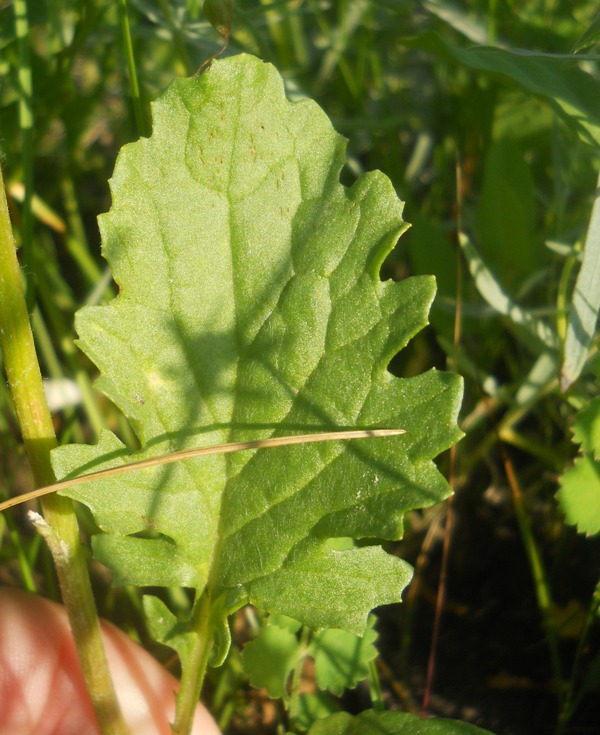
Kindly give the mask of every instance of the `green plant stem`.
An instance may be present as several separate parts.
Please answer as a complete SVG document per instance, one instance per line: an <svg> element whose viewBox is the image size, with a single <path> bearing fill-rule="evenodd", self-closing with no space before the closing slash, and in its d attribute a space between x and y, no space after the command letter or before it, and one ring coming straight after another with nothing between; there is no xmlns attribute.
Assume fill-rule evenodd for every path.
<svg viewBox="0 0 600 735"><path fill-rule="evenodd" d="M307 626L303 626L301 630L299 644L299 657L293 671L291 686L291 694L289 708L289 715L292 722L297 718L300 712L300 687L303 670L311 637L311 631Z"/></svg>
<svg viewBox="0 0 600 735"><path fill-rule="evenodd" d="M118 0L118 4L120 21L125 53L127 62L130 92L132 101L137 133L141 136L147 136L148 132L141 97L136 68L129 22L126 0Z"/></svg>
<svg viewBox="0 0 600 735"><path fill-rule="evenodd" d="M506 475L512 492L514 509L520 532L524 545L534 583L534 588L546 635L552 669L560 705L562 703L563 695L563 680L558 645L555 628L551 616L551 608L552 602L550 590L539 551L532 531L519 482L512 463L503 445L501 444Z"/></svg>
<svg viewBox="0 0 600 735"><path fill-rule="evenodd" d="M564 361L564 352L568 323L569 289L573 269L577 262L579 254L581 250L581 244L577 244L573 254L567 257L561 273L557 295L557 312L556 316L557 332L561 357L561 365Z"/></svg>
<svg viewBox="0 0 600 735"><path fill-rule="evenodd" d="M497 27L496 22L497 8L497 4L496 0L488 0L488 16L487 39L488 45L492 46L497 43Z"/></svg>
<svg viewBox="0 0 600 735"><path fill-rule="evenodd" d="M184 36L178 22L174 21L172 3L168 0L159 0L159 6L161 11L171 28L173 43L182 68L180 74L185 75L190 74L193 69L193 64L188 53ZM191 11L188 7L188 13Z"/></svg>
<svg viewBox="0 0 600 735"><path fill-rule="evenodd" d="M308 67L310 59L307 44L307 34L303 27L303 21L301 13L303 0L292 0L290 3L290 11L287 16L287 21L290 33L294 60L299 69L305 71Z"/></svg>
<svg viewBox="0 0 600 735"><path fill-rule="evenodd" d="M290 66L293 62L291 51L291 47L286 37L283 20L283 14L279 5L274 3L273 0L260 0L260 4L264 7L264 15L269 31L270 37L276 48L280 65L284 67ZM274 5L276 7L269 7Z"/></svg>
<svg viewBox="0 0 600 735"><path fill-rule="evenodd" d="M341 44L342 48L336 48L336 43L335 35L328 22L325 16L319 8L318 4L312 2L311 6L315 19L322 33L328 40L331 45L330 53L325 56L318 75L318 84L323 85L328 81L335 66L339 67L340 72L353 98L357 99L359 95L359 91L352 71L346 59L343 54L348 42L348 37L346 37L345 42ZM329 70L326 66L327 61L330 66Z"/></svg>
<svg viewBox="0 0 600 735"><path fill-rule="evenodd" d="M42 277L39 284L40 296L53 334L58 337L62 353L77 384L81 393L84 410L97 438L104 427L104 421L92 388L91 379L79 363L77 352L72 334L65 322L64 315L56 305L51 284L47 283L46 278Z"/></svg>
<svg viewBox="0 0 600 735"><path fill-rule="evenodd" d="M489 452L499 439L509 444L513 444L547 461L551 458L547 452L540 451L533 442L529 441L526 447L523 441L516 440L515 426L528 415L534 406L546 395L554 390L558 384L558 379L554 378L540 387L533 398L522 405L518 405L511 408L497 425L488 433L471 453L463 459L462 471L465 476L469 474L478 463L487 456ZM468 432L474 430L474 422L463 422L463 429ZM491 416L493 412L492 408L494 401L486 399L487 413ZM555 456L549 465L560 470L560 461ZM480 417L482 421L485 413L481 412Z"/></svg>
<svg viewBox="0 0 600 735"><path fill-rule="evenodd" d="M376 660L369 661L369 679L368 677L370 694L373 705L373 709L379 711L385 711L385 706L379 673L377 667Z"/></svg>
<svg viewBox="0 0 600 735"><path fill-rule="evenodd" d="M599 581L594 592L582 633L579 639L570 679L568 683L562 708L559 715L556 735L561 735L563 734L570 719L577 706L579 699L582 695L584 691L580 691L578 696L575 696L575 686L579 677L579 673L584 651L588 641L588 636L597 619L598 613L600 609L600 581Z"/></svg>
<svg viewBox="0 0 600 735"><path fill-rule="evenodd" d="M57 444L51 417L46 403L25 300L22 280L11 228L4 186L0 177L0 343L4 364L25 446L36 484L44 485L55 480L50 461L50 452ZM42 503L44 518L39 517L35 524L46 539L54 560L64 602L75 641L83 673L102 732L111 735L125 735L128 731L121 714L108 669L84 554L72 502L63 496L47 496Z"/></svg>
<svg viewBox="0 0 600 735"><path fill-rule="evenodd" d="M69 173L64 173L61 178L60 185L63 203L66 212L68 225L68 233L65 239L66 246L90 288L94 287L102 275L101 269L90 253L84 226L79 209L73 179Z"/></svg>
<svg viewBox="0 0 600 735"><path fill-rule="evenodd" d="M212 639L210 628L210 618L211 598L206 589L199 599L193 612L194 622L194 629L197 636L196 643L190 657L186 662L182 662L183 666L180 689L177 696L175 721L172 727L172 735L188 735L191 730L195 709L199 698L207 668L212 645Z"/></svg>
<svg viewBox="0 0 600 735"><path fill-rule="evenodd" d="M37 593L33 568L29 561L22 545L20 536L13 520L9 514L0 518L0 537L4 535L3 522L5 523L10 538L14 548L20 570L23 583L26 590L32 593ZM5 497L8 493L4 491L4 487L0 487L0 496Z"/></svg>

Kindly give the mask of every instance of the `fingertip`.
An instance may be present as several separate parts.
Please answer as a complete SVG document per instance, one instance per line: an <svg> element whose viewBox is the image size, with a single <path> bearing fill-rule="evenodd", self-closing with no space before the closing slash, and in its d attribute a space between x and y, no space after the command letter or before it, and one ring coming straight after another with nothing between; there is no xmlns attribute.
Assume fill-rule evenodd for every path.
<svg viewBox="0 0 600 735"><path fill-rule="evenodd" d="M25 735L96 735L99 731L82 676L64 608L58 604L16 589L0 587L0 722L5 731ZM129 729L136 735L169 735L175 711L175 692L179 683L149 653L110 623L102 622L101 629L108 661L116 693ZM199 703L197 707L192 730L193 735L222 735L210 713Z"/></svg>

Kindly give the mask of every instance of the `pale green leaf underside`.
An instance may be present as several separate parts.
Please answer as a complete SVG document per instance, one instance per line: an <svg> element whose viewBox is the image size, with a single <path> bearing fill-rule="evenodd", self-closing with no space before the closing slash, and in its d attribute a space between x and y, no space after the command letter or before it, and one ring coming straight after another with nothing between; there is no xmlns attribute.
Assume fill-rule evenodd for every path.
<svg viewBox="0 0 600 735"><path fill-rule="evenodd" d="M333 537L397 539L401 534L403 513L446 498L449 488L430 460L461 436L455 424L462 389L459 378L435 371L407 380L394 379L386 369L390 359L425 323L435 287L431 278L413 278L397 283L379 281L379 266L403 230L402 207L389 180L378 171L364 176L349 190L338 183L346 146L316 103L286 101L282 81L274 68L246 55L217 62L200 78L177 80L153 106L153 135L123 148L111 184L113 206L100 220L104 252L121 292L108 306L85 308L76 318L80 345L101 371L98 387L124 411L142 441L138 458L186 448L327 429L377 426L406 428L401 438L297 446L196 459L90 484L65 493L89 505L103 533L95 537L94 553L113 569L117 584L207 586L231 610L249 600L269 610L283 612L314 627L341 627L361 633L370 608L397 600L410 575L409 566L375 546L337 551L326 541ZM55 451L53 459L59 477L126 462L133 458L108 431L97 446L68 446Z"/></svg>

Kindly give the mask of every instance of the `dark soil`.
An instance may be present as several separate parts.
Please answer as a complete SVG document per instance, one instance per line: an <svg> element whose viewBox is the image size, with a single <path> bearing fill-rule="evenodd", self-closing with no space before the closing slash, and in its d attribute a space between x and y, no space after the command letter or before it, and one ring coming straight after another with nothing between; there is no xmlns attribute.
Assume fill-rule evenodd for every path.
<svg viewBox="0 0 600 735"><path fill-rule="evenodd" d="M498 735L549 735L556 732L557 710L556 684L529 567L508 494L488 491L482 498L459 494L454 504L455 518L449 563L447 600L441 624L429 710L431 715L456 718L476 724ZM579 633L600 567L600 543L582 537L567 529L559 539L547 537L551 527L546 511L552 504L539 503L532 513L541 548L547 550L545 561L558 610L564 612L559 643L563 672L570 673ZM414 701L421 703L424 693L442 544L435 544L419 581L418 592L411 612L406 604L380 610L380 650L382 658L397 677L404 670L404 683ZM600 733L600 698L598 690L585 697L564 733L582 735ZM409 655L405 666L401 648L409 615L412 619ZM600 654L598 635L585 652L586 663ZM415 538L403 544L402 555L409 559Z"/></svg>

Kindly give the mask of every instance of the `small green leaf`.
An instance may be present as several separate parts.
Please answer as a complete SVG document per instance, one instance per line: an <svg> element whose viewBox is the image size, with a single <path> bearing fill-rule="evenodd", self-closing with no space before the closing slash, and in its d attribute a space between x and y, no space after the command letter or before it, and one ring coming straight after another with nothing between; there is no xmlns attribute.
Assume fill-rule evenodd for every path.
<svg viewBox="0 0 600 735"><path fill-rule="evenodd" d="M383 712L368 710L354 717L346 713L338 713L324 719L316 721L309 731L308 735L491 735L489 732L469 724L447 719L428 720L411 714L396 712Z"/></svg>
<svg viewBox="0 0 600 735"><path fill-rule="evenodd" d="M369 669L369 663L375 659L378 653L375 645L377 634L373 627L375 622L375 617L371 615L364 636L360 637L346 631L331 629L317 633L314 637L309 648L309 654L315 659L316 681L319 688L323 690L327 690L336 695L341 695L345 689L351 689L368 677Z"/></svg>
<svg viewBox="0 0 600 735"><path fill-rule="evenodd" d="M143 598L143 607L147 623L152 637L159 642L175 650L179 655L181 662L185 665L192 653L195 643L194 634L189 631L187 625L183 622L178 620L159 598L146 594Z"/></svg>
<svg viewBox="0 0 600 735"><path fill-rule="evenodd" d="M231 33L233 18L233 4L232 0L204 0L203 10L206 18L215 29L225 40L229 40Z"/></svg>
<svg viewBox="0 0 600 735"><path fill-rule="evenodd" d="M595 460L600 460L600 395L587 403L578 413L575 420L574 431L574 440L581 444L583 451L592 455Z"/></svg>
<svg viewBox="0 0 600 735"><path fill-rule="evenodd" d="M271 698L288 698L287 683L289 676L301 657L298 640L295 634L286 628L267 624L255 639L246 644L242 653L243 667L253 687L266 689Z"/></svg>
<svg viewBox="0 0 600 735"><path fill-rule="evenodd" d="M302 733L308 731L314 722L321 719L326 718L340 711L340 705L326 692L318 691L303 693L298 697L297 708L292 718L295 730Z"/></svg>
<svg viewBox="0 0 600 735"><path fill-rule="evenodd" d="M574 465L563 474L560 480L560 489L557 495L561 508L566 518L566 522L576 526L578 531L587 535L594 535L600 532L600 462L594 460L591 456L586 454L575 461Z"/></svg>

